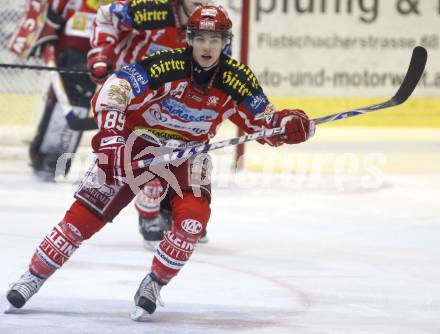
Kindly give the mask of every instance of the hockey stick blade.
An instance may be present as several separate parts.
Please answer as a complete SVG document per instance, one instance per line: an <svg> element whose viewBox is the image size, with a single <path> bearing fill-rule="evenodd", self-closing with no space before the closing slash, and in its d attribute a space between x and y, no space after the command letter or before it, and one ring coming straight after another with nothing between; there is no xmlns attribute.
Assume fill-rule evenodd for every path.
<svg viewBox="0 0 440 334"><path fill-rule="evenodd" d="M334 121L360 115L378 110L400 105L407 100L414 90L423 74L427 59L427 53L426 49L420 46L418 46L413 49L411 60L406 74L396 94L390 99L384 102L360 108L358 108L342 112L314 119L315 124L320 124Z"/></svg>
<svg viewBox="0 0 440 334"><path fill-rule="evenodd" d="M401 104L407 100L414 90L423 74L427 60L427 50L420 46L414 48L412 56L409 67L406 74L400 87L396 93L391 100L397 105Z"/></svg>

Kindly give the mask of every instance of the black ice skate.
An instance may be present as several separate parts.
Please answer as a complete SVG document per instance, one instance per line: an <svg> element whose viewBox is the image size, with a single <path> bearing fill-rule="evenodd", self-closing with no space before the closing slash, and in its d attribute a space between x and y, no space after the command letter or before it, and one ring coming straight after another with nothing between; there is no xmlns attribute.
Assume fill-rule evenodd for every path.
<svg viewBox="0 0 440 334"><path fill-rule="evenodd" d="M134 297L135 307L130 316L132 320L136 321L140 321L148 319L148 315L153 314L156 309L156 302L162 306L164 305L160 297L160 291L163 285L159 283L155 277L150 273L143 279Z"/></svg>
<svg viewBox="0 0 440 334"><path fill-rule="evenodd" d="M26 302L36 293L37 293L43 284L47 280L38 277L34 275L28 270L23 274L17 282L13 283L7 293L7 299L11 306L6 310L6 312L23 307Z"/></svg>

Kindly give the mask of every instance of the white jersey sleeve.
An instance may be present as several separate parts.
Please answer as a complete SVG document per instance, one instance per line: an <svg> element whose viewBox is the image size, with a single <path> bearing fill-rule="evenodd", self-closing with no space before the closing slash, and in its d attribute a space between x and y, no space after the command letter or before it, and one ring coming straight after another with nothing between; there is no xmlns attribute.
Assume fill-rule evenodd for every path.
<svg viewBox="0 0 440 334"><path fill-rule="evenodd" d="M94 47L102 46L109 43L112 44L116 44L121 30L120 22L120 18L116 15L114 15L111 9L111 5L112 6L124 5L121 3L117 3L113 4L110 4L99 7L96 17L94 21L92 29L92 33L90 39L91 46Z"/></svg>

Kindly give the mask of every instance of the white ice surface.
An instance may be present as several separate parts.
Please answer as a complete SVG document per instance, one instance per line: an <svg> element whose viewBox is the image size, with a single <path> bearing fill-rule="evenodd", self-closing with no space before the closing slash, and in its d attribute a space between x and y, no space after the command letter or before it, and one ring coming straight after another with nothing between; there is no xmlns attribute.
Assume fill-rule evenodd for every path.
<svg viewBox="0 0 440 334"><path fill-rule="evenodd" d="M137 217L131 204L114 221L81 247L64 267L52 277L18 314L0 314L0 333L193 333L402 333L440 333L440 201L440 177L436 175L385 175L380 186L365 188L357 178L348 179L344 190L335 186L332 179L321 178L319 183L298 183L298 177L276 182L263 182L264 188L254 186L263 180L260 175L248 175L246 181L229 187L217 187L214 192L209 230L210 243L198 247L191 260L178 276L162 291L165 307L159 308L148 323L136 323L129 319L133 296L142 278L149 270L152 254L144 250L137 229ZM9 283L17 279L27 267L31 255L43 237L62 217L72 200L71 185L44 184L33 179L27 170L18 169L0 173L0 288L0 301L6 306L5 294ZM238 187L250 183L251 187Z"/></svg>

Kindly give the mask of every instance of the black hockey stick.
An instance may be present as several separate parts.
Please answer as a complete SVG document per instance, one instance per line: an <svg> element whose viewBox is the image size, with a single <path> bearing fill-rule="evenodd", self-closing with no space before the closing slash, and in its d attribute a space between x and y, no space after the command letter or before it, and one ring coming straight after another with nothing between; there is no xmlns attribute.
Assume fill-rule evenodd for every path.
<svg viewBox="0 0 440 334"><path fill-rule="evenodd" d="M53 71L61 73L72 74L80 74L78 75L86 74L90 74L90 71L85 69L79 68L56 67L47 66L35 65L14 64L0 63L0 68L12 68L17 69L32 70L49 71Z"/></svg>
<svg viewBox="0 0 440 334"><path fill-rule="evenodd" d="M320 124L339 120L399 105L407 100L417 85L424 71L427 59L427 52L425 48L418 46L414 48L409 66L406 74L396 94L390 99L384 102L342 112L314 119L315 124ZM205 144L186 149L178 150L174 152L148 159L136 161L131 163L131 167L134 169L144 168L152 165L156 165L165 163L182 158L186 159L198 154L203 153L217 149L226 147L277 135L283 134L285 129L281 127L272 129L262 130L258 132L209 144Z"/></svg>

